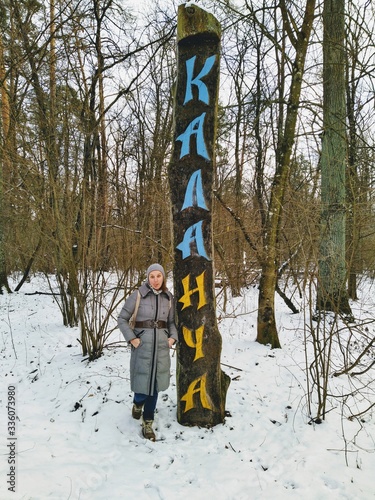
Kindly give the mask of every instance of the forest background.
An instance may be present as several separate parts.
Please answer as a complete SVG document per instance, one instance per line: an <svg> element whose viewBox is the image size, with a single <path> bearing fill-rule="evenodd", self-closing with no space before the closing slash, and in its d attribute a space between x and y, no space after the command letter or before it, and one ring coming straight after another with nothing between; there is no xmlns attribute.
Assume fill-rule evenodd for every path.
<svg viewBox="0 0 375 500"><path fill-rule="evenodd" d="M176 24L178 3L170 1L144 2L138 5L110 0L1 1L0 72L1 98L0 191L0 292L11 292L7 276L18 276L17 292L36 271L55 276L60 290L56 296L65 326L80 326L82 353L92 359L99 357L112 328L111 319L123 297L137 287L149 262L158 261L170 272L173 262L168 167L172 144L173 118L173 89L176 76ZM215 266L221 293L239 296L244 287L259 286L269 260L269 223L273 213L272 199L286 143L290 149L278 226L278 233L272 265L276 276L274 291L280 295L294 314L299 311L292 297L306 295L311 319L309 330L317 350L316 376L327 375L324 355L331 345L324 333L324 349L313 322L319 278L321 225L321 158L323 135L323 3L307 1L261 1L236 3L224 1L197 3L215 14L222 26L221 80L213 205ZM375 10L371 0L360 3L348 0L345 5L345 87L346 197L343 211L346 219L345 261L348 298L356 301L358 281L364 277L374 279L375 262L374 201L374 31ZM295 71L298 60L298 37L309 6L314 5L306 60L302 75ZM347 372L373 349L374 340L363 325L350 326L352 318L344 326L350 332L353 327L361 331L361 353L346 357ZM289 111L298 111L292 137L286 136ZM296 81L301 82L301 93L296 104L292 99ZM324 415L324 400L316 411L317 418ZM337 332L336 318L329 325L329 332ZM317 389L324 399L324 383ZM366 324L375 322L373 312Z"/></svg>

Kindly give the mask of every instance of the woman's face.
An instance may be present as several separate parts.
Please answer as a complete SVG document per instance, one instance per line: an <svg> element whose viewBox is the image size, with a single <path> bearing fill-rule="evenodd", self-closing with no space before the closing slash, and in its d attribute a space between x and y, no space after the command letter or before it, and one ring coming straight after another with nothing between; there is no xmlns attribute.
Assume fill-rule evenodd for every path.
<svg viewBox="0 0 375 500"><path fill-rule="evenodd" d="M159 271L151 271L148 277L149 284L156 290L158 290L162 287L163 281L163 274Z"/></svg>

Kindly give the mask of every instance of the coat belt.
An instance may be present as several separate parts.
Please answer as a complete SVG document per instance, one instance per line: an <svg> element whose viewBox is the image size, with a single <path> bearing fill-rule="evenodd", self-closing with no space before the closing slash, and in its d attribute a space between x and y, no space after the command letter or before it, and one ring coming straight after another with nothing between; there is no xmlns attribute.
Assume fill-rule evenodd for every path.
<svg viewBox="0 0 375 500"><path fill-rule="evenodd" d="M167 322L159 320L157 321L152 320L149 320L145 321L136 321L135 324L135 328L157 328L155 329L166 328L167 326Z"/></svg>

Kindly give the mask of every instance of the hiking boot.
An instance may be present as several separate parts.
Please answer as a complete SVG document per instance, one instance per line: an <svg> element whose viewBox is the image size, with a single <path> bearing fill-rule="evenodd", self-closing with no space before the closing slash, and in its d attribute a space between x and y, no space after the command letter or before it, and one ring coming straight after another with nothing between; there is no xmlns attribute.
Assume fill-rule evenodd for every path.
<svg viewBox="0 0 375 500"><path fill-rule="evenodd" d="M133 418L138 420L141 418L143 407L143 405L138 405L134 403L132 409L132 416Z"/></svg>
<svg viewBox="0 0 375 500"><path fill-rule="evenodd" d="M154 420L144 420L142 424L142 433L145 438L151 440L151 441L155 441L156 439L156 437L152 427L153 421Z"/></svg>

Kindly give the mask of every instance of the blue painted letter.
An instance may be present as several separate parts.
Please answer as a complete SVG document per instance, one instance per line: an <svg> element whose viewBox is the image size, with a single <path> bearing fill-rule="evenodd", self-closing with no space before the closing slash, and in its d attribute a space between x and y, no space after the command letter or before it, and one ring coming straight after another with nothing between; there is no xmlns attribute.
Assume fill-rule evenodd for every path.
<svg viewBox="0 0 375 500"><path fill-rule="evenodd" d="M208 210L205 201L203 190L201 170L196 170L192 175L188 183L186 191L183 205L181 211L189 207L201 208L207 210Z"/></svg>
<svg viewBox="0 0 375 500"><path fill-rule="evenodd" d="M206 113L202 113L202 115L196 118L189 124L184 133L178 136L176 140L182 141L181 153L180 154L180 159L190 153L190 139L191 135L196 134L196 142L197 154L203 157L208 160L210 160L205 146L203 129L204 121Z"/></svg>
<svg viewBox="0 0 375 500"><path fill-rule="evenodd" d="M214 64L216 58L216 54L207 58L203 67L199 74L193 79L193 73L196 56L194 56L188 60L186 62L187 79L185 96L184 105L188 102L193 99L192 85L196 85L198 88L198 99L206 104L209 104L209 95L207 87L201 80L201 78L205 77L211 70Z"/></svg>
<svg viewBox="0 0 375 500"><path fill-rule="evenodd" d="M199 256L203 257L208 260L210 260L206 253L204 246L202 230L202 221L199 222L189 227L185 232L183 240L176 248L182 251L182 258L184 259L190 256Z"/></svg>

